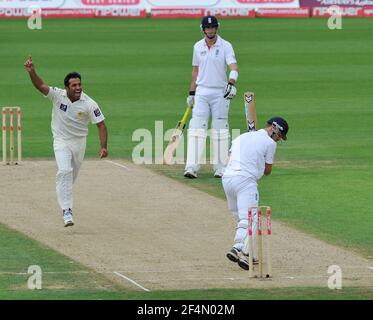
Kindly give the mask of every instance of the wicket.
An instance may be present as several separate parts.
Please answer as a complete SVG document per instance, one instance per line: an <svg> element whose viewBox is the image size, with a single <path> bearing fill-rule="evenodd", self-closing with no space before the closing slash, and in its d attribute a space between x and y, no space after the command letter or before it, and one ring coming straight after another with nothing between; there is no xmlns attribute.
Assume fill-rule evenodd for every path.
<svg viewBox="0 0 373 320"><path fill-rule="evenodd" d="M263 253L264 246L262 226L262 209L266 210L266 231L267 255L267 272L265 277L268 278L272 277L271 237L271 207L267 206L261 206L257 207L250 207L248 210L248 235L249 257L249 278L252 278L254 275L254 265L253 260L254 256L253 243L253 231L252 224L253 220L252 213L252 209L255 208L257 209L257 245L259 277L263 279L263 262L264 258Z"/></svg>
<svg viewBox="0 0 373 320"><path fill-rule="evenodd" d="M19 164L22 160L22 155L21 132L21 108L17 106L11 107L2 107L2 144L3 160L3 164L10 164L8 165ZM14 151L15 147L14 134L14 113L16 109L17 115L17 162L14 161ZM7 110L9 110L9 134L10 132L9 141L9 150L10 148L9 162L7 159L7 120L6 122L7 114Z"/></svg>

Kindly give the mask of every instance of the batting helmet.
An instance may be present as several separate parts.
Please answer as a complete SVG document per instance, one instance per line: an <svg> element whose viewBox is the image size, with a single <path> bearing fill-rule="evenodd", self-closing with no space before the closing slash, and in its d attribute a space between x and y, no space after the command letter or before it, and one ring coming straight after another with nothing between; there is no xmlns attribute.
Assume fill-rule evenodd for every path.
<svg viewBox="0 0 373 320"><path fill-rule="evenodd" d="M201 23L201 28L202 32L206 27L219 27L219 23L216 17L214 16L204 16Z"/></svg>
<svg viewBox="0 0 373 320"><path fill-rule="evenodd" d="M273 129L274 129L274 133L276 133L280 132L283 140L287 140L287 136L286 135L289 129L288 124L286 120L280 117L273 117L267 121L267 124L272 125Z"/></svg>

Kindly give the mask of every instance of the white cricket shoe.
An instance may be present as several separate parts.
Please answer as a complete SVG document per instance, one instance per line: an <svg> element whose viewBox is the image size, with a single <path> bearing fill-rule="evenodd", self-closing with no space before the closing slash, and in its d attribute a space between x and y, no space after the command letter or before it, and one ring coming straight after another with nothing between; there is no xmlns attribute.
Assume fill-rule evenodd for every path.
<svg viewBox="0 0 373 320"><path fill-rule="evenodd" d="M63 214L64 224L65 227L72 226L74 225L72 214L72 210L70 209L65 209L67 210L63 210Z"/></svg>
<svg viewBox="0 0 373 320"><path fill-rule="evenodd" d="M245 270L249 270L249 255L247 254L245 254L241 251L238 256L238 264L241 268ZM257 265L259 262L259 260L254 257L253 260L253 265Z"/></svg>
<svg viewBox="0 0 373 320"><path fill-rule="evenodd" d="M245 270L249 270L249 263L248 258L249 260L249 256L244 254L241 251L238 256L238 264L241 268Z"/></svg>
<svg viewBox="0 0 373 320"><path fill-rule="evenodd" d="M227 252L226 257L231 261L237 263L239 258L239 256L238 256L240 251L237 249L233 247L230 251Z"/></svg>
<svg viewBox="0 0 373 320"><path fill-rule="evenodd" d="M216 170L215 169L214 177L217 178L222 178L222 177L224 173L224 168L220 168Z"/></svg>
<svg viewBox="0 0 373 320"><path fill-rule="evenodd" d="M184 177L188 178L193 179L198 177L197 172L195 171L191 168L187 168L184 173Z"/></svg>

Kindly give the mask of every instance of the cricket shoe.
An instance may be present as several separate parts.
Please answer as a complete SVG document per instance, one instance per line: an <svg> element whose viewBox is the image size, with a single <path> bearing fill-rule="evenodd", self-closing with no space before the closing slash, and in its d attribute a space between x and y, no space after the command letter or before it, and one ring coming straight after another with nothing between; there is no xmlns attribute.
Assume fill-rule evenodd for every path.
<svg viewBox="0 0 373 320"><path fill-rule="evenodd" d="M222 168L218 169L214 172L214 177L217 178L222 178L224 171L224 169Z"/></svg>
<svg viewBox="0 0 373 320"><path fill-rule="evenodd" d="M238 256L238 264L241 268L245 270L249 270L249 255L243 254L245 253L240 252L240 254ZM253 265L257 265L259 262L258 260L254 258L253 261Z"/></svg>
<svg viewBox="0 0 373 320"><path fill-rule="evenodd" d="M238 263L239 256L238 256L240 251L237 249L233 247L230 251L227 252L226 257L231 261L236 263L237 261Z"/></svg>
<svg viewBox="0 0 373 320"><path fill-rule="evenodd" d="M238 261L237 261L239 266L243 269L245 270L249 270L249 256L244 254L241 251L238 257Z"/></svg>
<svg viewBox="0 0 373 320"><path fill-rule="evenodd" d="M65 209L67 210L63 210L63 214L64 224L65 227L72 226L74 225L72 214L72 210L70 209Z"/></svg>
<svg viewBox="0 0 373 320"><path fill-rule="evenodd" d="M198 177L197 172L196 172L191 168L187 168L184 173L184 177L192 179L194 179Z"/></svg>

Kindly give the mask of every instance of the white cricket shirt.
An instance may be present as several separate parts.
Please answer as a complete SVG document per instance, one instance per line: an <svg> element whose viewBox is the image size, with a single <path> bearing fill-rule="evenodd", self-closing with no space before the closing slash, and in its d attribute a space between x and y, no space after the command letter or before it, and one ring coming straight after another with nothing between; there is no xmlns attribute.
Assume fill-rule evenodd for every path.
<svg viewBox="0 0 373 320"><path fill-rule="evenodd" d="M239 175L258 180L263 176L266 162L268 164L273 164L275 154L277 145L275 141L269 136L266 130L262 129L259 130L245 133L234 139L232 143L230 160L224 172L224 177Z"/></svg>
<svg viewBox="0 0 373 320"><path fill-rule="evenodd" d="M232 45L227 41L218 36L217 37L217 41L212 47L208 48L205 39L200 40L194 45L192 65L200 67L199 68L198 74L196 82L197 86L200 86L214 88L224 88L227 83L227 73L226 75L227 65L237 63Z"/></svg>
<svg viewBox="0 0 373 320"><path fill-rule="evenodd" d="M55 87L50 87L48 95L46 97L52 101L53 105L51 126L54 140L60 138L66 140L86 137L88 133L88 123L97 124L105 119L97 103L82 91L79 101L71 102L67 95L66 91Z"/></svg>

